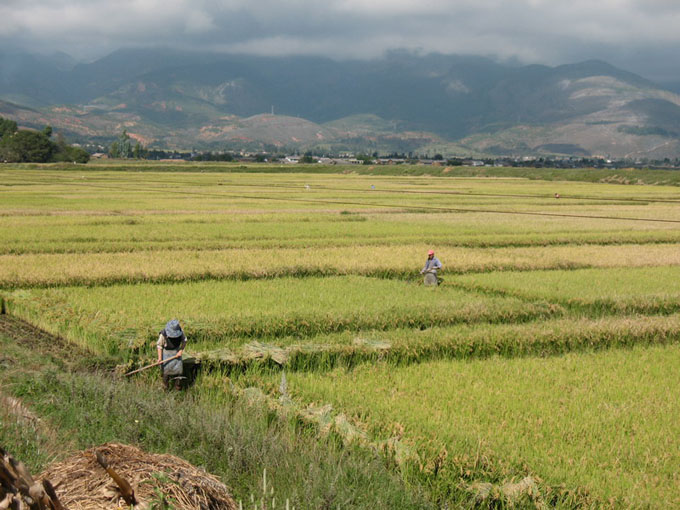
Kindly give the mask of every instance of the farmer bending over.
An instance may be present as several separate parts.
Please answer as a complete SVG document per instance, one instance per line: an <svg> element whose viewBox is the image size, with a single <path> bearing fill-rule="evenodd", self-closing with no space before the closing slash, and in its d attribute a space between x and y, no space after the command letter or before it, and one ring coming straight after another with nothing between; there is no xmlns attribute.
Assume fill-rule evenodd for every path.
<svg viewBox="0 0 680 510"><path fill-rule="evenodd" d="M161 365L161 371L163 382L165 389L169 389L171 378L176 377L175 382L175 388L179 390L181 386L179 377L183 374L183 366L181 356L186 345L187 339L180 325L178 320L174 319L168 322L163 330L161 330L157 343L158 362L177 356L175 359Z"/></svg>

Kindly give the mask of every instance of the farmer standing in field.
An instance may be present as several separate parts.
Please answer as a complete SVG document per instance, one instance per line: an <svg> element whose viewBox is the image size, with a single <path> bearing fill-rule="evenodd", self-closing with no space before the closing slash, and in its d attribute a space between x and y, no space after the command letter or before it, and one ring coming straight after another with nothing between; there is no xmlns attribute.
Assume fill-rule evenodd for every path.
<svg viewBox="0 0 680 510"><path fill-rule="evenodd" d="M161 330L157 343L158 362L174 357L176 358L161 365L161 371L163 382L165 389L169 389L170 385L170 379L175 377L175 389L181 389L180 378L183 373L183 366L181 356L186 345L187 339L177 319L173 319L166 323L165 329Z"/></svg>
<svg viewBox="0 0 680 510"><path fill-rule="evenodd" d="M441 279L437 277L437 273L442 267L442 265L438 258L434 256L434 251L429 249L427 259L424 268L420 272L421 274L428 273L433 273L436 279L437 284L441 283Z"/></svg>

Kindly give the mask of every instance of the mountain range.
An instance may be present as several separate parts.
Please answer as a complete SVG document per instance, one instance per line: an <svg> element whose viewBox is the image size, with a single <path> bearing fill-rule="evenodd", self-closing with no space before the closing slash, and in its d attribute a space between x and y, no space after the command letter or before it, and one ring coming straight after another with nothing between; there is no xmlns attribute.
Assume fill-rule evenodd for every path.
<svg viewBox="0 0 680 510"><path fill-rule="evenodd" d="M22 53L0 53L0 114L31 128L50 124L69 139L83 143L108 143L124 130L146 146L170 149L368 151L455 155L514 155L547 154L640 158L680 157L680 95L634 74L596 60L556 67L510 65L479 57L435 54L424 55L395 51L380 59L339 61L318 57L262 57L178 51L170 49L124 49L88 64L78 63L63 53L48 57Z"/></svg>

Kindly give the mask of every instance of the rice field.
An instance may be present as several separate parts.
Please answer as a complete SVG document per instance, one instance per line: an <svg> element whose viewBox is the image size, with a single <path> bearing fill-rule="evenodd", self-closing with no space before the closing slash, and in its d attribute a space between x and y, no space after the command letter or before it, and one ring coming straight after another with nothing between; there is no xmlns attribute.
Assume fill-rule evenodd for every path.
<svg viewBox="0 0 680 510"><path fill-rule="evenodd" d="M468 275L461 276L455 280L471 288L501 293L505 295L526 297L528 299L542 299L567 306L606 313L645 312L656 313L672 312L680 309L680 289L677 284L680 273L680 266L634 267L630 266L604 269L578 269L571 271L540 271L521 273L507 273L498 278L499 273L472 276Z"/></svg>
<svg viewBox="0 0 680 510"><path fill-rule="evenodd" d="M398 245L364 245L336 247L316 246L301 248L266 248L256 247L213 250L209 249L193 250L187 248L175 249L104 253L98 252L76 253L32 253L0 255L0 287L79 285L101 285L117 283L172 282L220 279L246 280L259 278L356 275L397 278L416 281L418 275L413 270L422 264L422 253L426 253L430 245L405 243ZM680 264L680 244L573 245L532 247L474 248L445 245L438 249L438 256L447 260L447 274L457 274L564 269L607 268L622 268L623 274L611 273L611 277L618 279L625 276L626 268L652 267L654 272L660 264ZM493 286L492 280L480 280L480 286ZM460 281L472 285L477 281L469 278ZM509 285L509 281L502 280L502 285Z"/></svg>
<svg viewBox="0 0 680 510"><path fill-rule="evenodd" d="M460 323L487 322L521 322L558 313L559 309L540 303L534 306L519 299L477 295L451 287L433 289L397 280L347 276L346 277L257 279L243 282L213 280L179 284L152 284L118 285L107 287L68 287L45 289L23 289L6 294L6 308L11 313L35 321L50 332L59 333L94 351L116 352L123 348L139 347L144 340L154 341L164 325L163 317L181 317L195 341L213 346L256 338L267 338L293 335L299 337L338 331L385 330L408 326L417 328ZM144 333L142 337L136 337L139 331ZM128 336L128 344L121 342Z"/></svg>
<svg viewBox="0 0 680 510"><path fill-rule="evenodd" d="M676 465L679 447L676 367L680 334L680 196L675 186L558 181L553 171L500 177L474 176L469 169L437 171L437 178L414 166L396 170L301 167L299 174L275 166L193 165L190 172L150 165L115 168L100 164L92 168L0 165L0 294L4 310L87 349L93 357L105 355L132 365L152 360L155 337L168 319L179 317L191 342L186 350L207 368L191 391L208 395L216 391L259 392L278 410L282 396L291 400L301 421L323 409L318 431L326 432L332 419L340 438L358 437L384 453L407 483L426 492L437 505L532 508L666 508L678 506ZM443 284L436 288L424 288L419 272L431 247L444 264ZM281 396L281 373L287 376L287 393Z"/></svg>
<svg viewBox="0 0 680 510"><path fill-rule="evenodd" d="M680 433L680 400L667 396L680 390L676 367L680 361L680 346L636 348L593 353L570 353L558 358L493 358L482 360L428 362L397 368L384 364L364 364L351 370L338 369L327 373L294 372L287 374L289 393L304 402L323 401L348 413L375 436L387 438L399 431L401 439L420 451L430 451L433 458L442 451L446 453L436 477L442 491L459 483L459 471L467 469L470 455L483 457L505 476L523 472L538 473L548 486L566 485L584 488L595 500L611 502L624 508L674 508L680 505L677 438Z"/></svg>

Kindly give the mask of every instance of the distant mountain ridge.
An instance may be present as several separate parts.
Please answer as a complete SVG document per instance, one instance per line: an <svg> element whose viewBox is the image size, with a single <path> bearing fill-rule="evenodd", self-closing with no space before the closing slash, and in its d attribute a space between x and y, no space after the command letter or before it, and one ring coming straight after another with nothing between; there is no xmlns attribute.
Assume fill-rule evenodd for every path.
<svg viewBox="0 0 680 510"><path fill-rule="evenodd" d="M338 61L317 57L260 57L189 52L166 49L124 49L89 64L74 64L66 56L0 55L0 113L31 126L46 122L80 140L108 140L125 128L145 144L162 147L226 149L267 147L330 150L365 150L489 154L535 154L610 155L614 157L677 157L680 153L680 96L638 76L597 60L555 67L539 65L509 66L481 57L393 52L380 59Z"/></svg>

